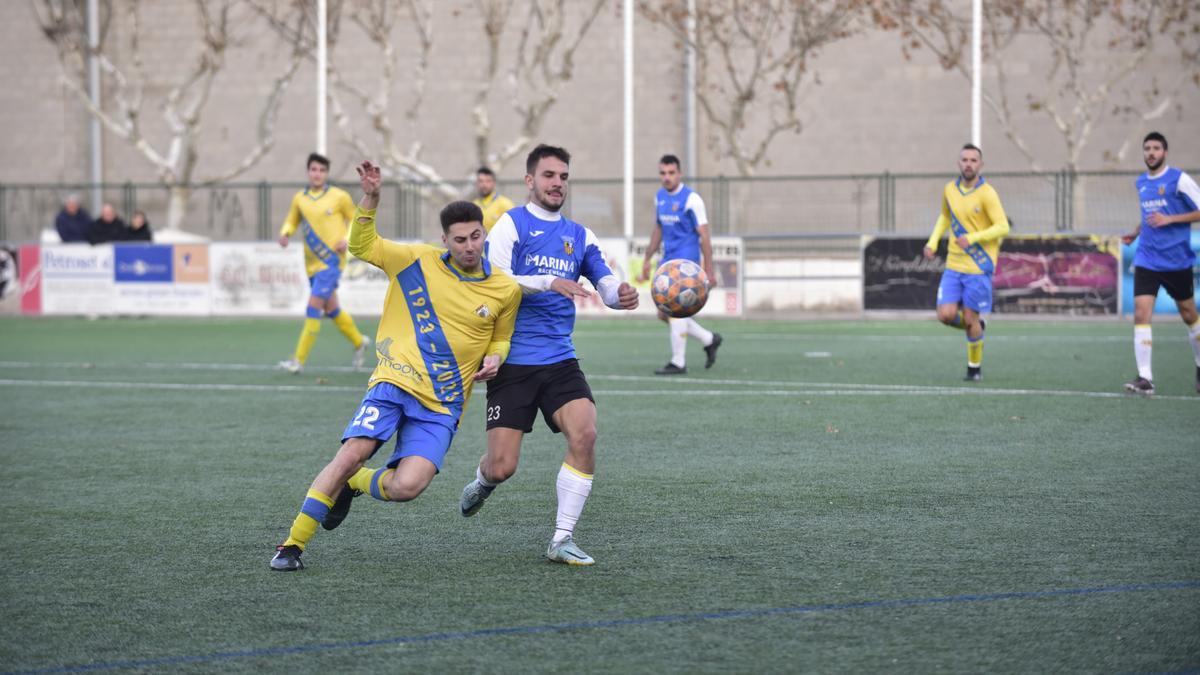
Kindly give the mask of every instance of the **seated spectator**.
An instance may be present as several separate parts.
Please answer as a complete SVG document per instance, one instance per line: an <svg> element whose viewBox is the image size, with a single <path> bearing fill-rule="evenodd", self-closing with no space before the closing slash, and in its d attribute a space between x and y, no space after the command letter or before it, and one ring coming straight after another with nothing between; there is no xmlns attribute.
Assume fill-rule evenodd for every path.
<svg viewBox="0 0 1200 675"><path fill-rule="evenodd" d="M104 203L101 209L100 217L92 222L88 236L88 241L93 244L97 244L123 240L128 227L124 221L117 216L115 209L110 203Z"/></svg>
<svg viewBox="0 0 1200 675"><path fill-rule="evenodd" d="M79 196L75 194L71 194L65 199L63 207L55 218L55 228L62 242L66 243L75 242L88 242L92 219L88 212L81 207Z"/></svg>
<svg viewBox="0 0 1200 675"><path fill-rule="evenodd" d="M129 226L125 232L123 239L127 241L143 241L148 242L152 241L151 229L144 211L136 210L132 214Z"/></svg>

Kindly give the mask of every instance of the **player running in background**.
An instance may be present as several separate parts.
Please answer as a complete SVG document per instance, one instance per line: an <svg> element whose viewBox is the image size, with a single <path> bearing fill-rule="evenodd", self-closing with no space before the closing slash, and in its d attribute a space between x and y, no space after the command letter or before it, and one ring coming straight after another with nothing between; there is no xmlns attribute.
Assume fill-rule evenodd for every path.
<svg viewBox="0 0 1200 675"><path fill-rule="evenodd" d="M940 282L937 297L937 318L946 325L966 331L968 363L966 381L980 381L985 323L982 315L991 311L992 303L992 278L998 257L1001 238L1008 234L1010 227L997 193L980 173L983 165L981 149L972 144L965 144L960 152L958 160L959 177L944 187L940 215L924 249L924 256L928 259L935 257L938 244L946 229L950 229L946 267Z"/></svg>
<svg viewBox="0 0 1200 675"><path fill-rule="evenodd" d="M371 377L365 398L342 435L342 447L313 482L287 537L270 563L271 570L292 571L304 568L300 557L319 524L330 530L342 523L356 494L367 493L378 500L403 502L417 498L438 472L459 425L473 382L494 378L508 351L522 291L508 274L495 273L483 254L484 234L479 207L464 201L451 203L440 212L446 251L422 244L403 245L377 237L375 222L381 180L379 167L365 161L359 169L364 195L357 211L348 247L355 256L386 271L390 281L377 334L378 364ZM398 434L395 450L382 469L365 468L364 464L393 434Z"/></svg>
<svg viewBox="0 0 1200 675"><path fill-rule="evenodd" d="M1190 245L1191 223L1200 220L1200 188L1188 174L1166 165L1168 142L1162 134L1152 131L1143 140L1143 157L1148 171L1135 179L1142 217L1139 228L1121 238L1126 245L1139 240L1134 260L1134 350L1138 376L1124 386L1126 391L1150 396L1155 392L1152 370L1152 339L1151 320L1158 291L1161 286L1175 302L1179 313L1187 327L1196 365L1195 390L1200 394L1200 325L1194 295L1193 269L1195 254Z"/></svg>
<svg viewBox="0 0 1200 675"><path fill-rule="evenodd" d="M291 236L299 229L304 242L306 274L309 278L311 292L306 310L306 318L293 357L279 363L279 367L295 374L302 370L320 330L322 316L328 316L354 347L353 365L356 369L362 366L365 352L370 342L357 328L349 313L340 308L336 291L342 271L346 264L347 232L355 208L348 192L328 185L329 159L313 152L307 159L308 187L294 196L278 240L281 247L287 247Z"/></svg>
<svg viewBox="0 0 1200 675"><path fill-rule="evenodd" d="M489 167L480 167L476 173L476 184L477 198L472 202L480 207L484 215L483 222L486 231L490 233L495 224L502 215L515 206L511 200L504 196L499 194L497 190L495 174Z"/></svg>
<svg viewBox="0 0 1200 675"><path fill-rule="evenodd" d="M558 502L555 530L545 556L553 561L574 565L590 565L595 562L574 543L573 532L591 489L595 470L596 410L592 393L577 360L571 337L576 313L574 298L590 295L577 281L587 276L609 308L630 310L638 306L638 293L631 285L619 281L605 262L593 231L560 215L567 195L570 156L563 148L539 145L527 156L525 181L529 191L529 202L504 214L488 236L489 258L495 268L513 273L525 294L518 313L509 357L487 389L487 451L477 468L476 479L464 488L459 508L464 516L474 515L497 486L516 472L523 436L531 431L539 409L550 431L566 435L567 451L556 480Z"/></svg>
<svg viewBox="0 0 1200 675"><path fill-rule="evenodd" d="M718 281L714 272L710 232L704 202L698 194L682 182L679 158L668 153L660 159L658 168L662 187L656 194L656 223L647 248L639 281L645 282L651 274L651 259L662 243L663 254L660 260L683 259L701 263L709 281L709 288L715 287ZM669 326L671 358L665 366L655 371L657 375L686 374L686 338L690 336L700 341L706 354L705 368L711 368L715 362L717 351L723 340L720 334L708 331L692 318L670 318L660 311L657 316Z"/></svg>

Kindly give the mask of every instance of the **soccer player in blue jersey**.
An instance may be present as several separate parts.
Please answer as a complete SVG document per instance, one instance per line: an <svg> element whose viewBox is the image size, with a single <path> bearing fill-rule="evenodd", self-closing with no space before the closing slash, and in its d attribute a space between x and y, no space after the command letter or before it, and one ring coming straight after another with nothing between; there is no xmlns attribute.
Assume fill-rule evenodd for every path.
<svg viewBox="0 0 1200 675"><path fill-rule="evenodd" d="M651 273L651 260L661 244L664 251L661 260L684 259L701 263L709 281L710 288L716 286L717 281L713 265L710 231L704 203L701 197L682 181L679 158L667 153L660 159L658 168L662 187L656 194L656 223L647 248L639 281L645 281ZM665 366L655 371L656 375L671 375L686 374L686 338L690 336L700 341L706 354L705 369L711 368L723 339L721 335L707 330L692 318L671 318L659 311L659 319L667 323L669 328L671 358Z"/></svg>
<svg viewBox="0 0 1200 675"><path fill-rule="evenodd" d="M473 383L494 378L508 351L522 292L510 275L493 272L483 253L486 236L479 207L467 202L453 202L440 212L445 250L421 244L403 245L377 237L375 222L381 183L379 167L366 161L359 168L364 195L355 214L349 245L351 253L385 271L390 280L377 335L378 363L360 407L343 432L341 449L312 483L286 538L270 562L272 571L302 570L301 555L319 525L331 530L344 520L354 496L366 493L379 500L403 502L417 498L438 473L456 431ZM382 468L374 469L363 466L394 433L397 437L395 450Z"/></svg>
<svg viewBox="0 0 1200 675"><path fill-rule="evenodd" d="M1190 245L1191 223L1200 221L1200 187L1187 173L1166 165L1168 142L1161 133L1151 132L1143 140L1143 158L1148 171L1135 179L1142 219L1138 228L1122 237L1123 243L1130 244L1138 239L1138 247L1134 260L1134 350L1138 376L1124 386L1128 392L1151 396L1155 391L1152 369L1152 337L1151 322L1154 305L1161 286L1174 301L1181 317L1187 327L1196 365L1195 391L1200 394L1200 323L1195 302L1193 269L1195 254Z"/></svg>
<svg viewBox="0 0 1200 675"><path fill-rule="evenodd" d="M370 340L360 333L349 313L340 307L336 291L346 262L347 236L350 220L354 212L354 204L348 193L328 184L329 159L313 152L307 159L308 187L294 196L279 235L279 246L287 247L291 237L299 230L303 238L306 272L310 282L310 294L305 321L292 358L280 362L278 366L294 374L301 371L316 340L323 316L328 316L354 348L352 364L356 369L361 367Z"/></svg>
<svg viewBox="0 0 1200 675"><path fill-rule="evenodd" d="M1011 229L997 193L981 174L983 164L981 148L968 143L960 151L958 161L960 176L944 186L941 203L941 213L924 249L926 259L934 258L941 237L950 229L946 266L937 293L937 317L942 323L965 332L967 343L967 368L966 381L980 381L982 376L983 341L986 323L981 316L991 311L992 303L992 279L998 259L1001 240Z"/></svg>
<svg viewBox="0 0 1200 675"><path fill-rule="evenodd" d="M503 215L488 236L489 258L494 268L511 273L524 291L507 360L487 389L487 451L477 468L476 479L464 488L460 504L463 516L474 516L494 489L516 472L523 436L531 432L539 409L550 431L565 434L567 451L556 480L558 502L555 530L545 556L552 561L573 565L591 565L595 561L574 543L573 532L591 489L595 469L596 409L589 385L579 367L571 337L575 320L575 298L590 295L578 282L581 276L590 280L606 305L614 309L636 309L639 295L631 285L618 280L605 261L593 232L559 213L567 197L570 156L565 149L542 144L527 155L525 180L530 202Z"/></svg>

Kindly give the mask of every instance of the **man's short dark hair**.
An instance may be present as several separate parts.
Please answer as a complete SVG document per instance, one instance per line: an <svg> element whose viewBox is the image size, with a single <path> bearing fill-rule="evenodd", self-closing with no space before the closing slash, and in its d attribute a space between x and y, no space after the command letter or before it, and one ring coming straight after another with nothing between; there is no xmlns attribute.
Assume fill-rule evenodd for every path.
<svg viewBox="0 0 1200 675"><path fill-rule="evenodd" d="M981 160L983 154L981 149L973 143L967 143L962 146L962 151L968 150L972 150L976 151L979 155Z"/></svg>
<svg viewBox="0 0 1200 675"><path fill-rule="evenodd" d="M677 168L681 167L681 163L678 157L672 154L665 154L659 159L659 164L674 164Z"/></svg>
<svg viewBox="0 0 1200 675"><path fill-rule="evenodd" d="M330 167L330 160L326 157L318 153L314 152L308 156L306 164L306 170L314 161L324 166L328 170Z"/></svg>
<svg viewBox="0 0 1200 675"><path fill-rule="evenodd" d="M1154 140L1161 143L1164 151L1168 150L1168 144L1164 135L1156 131L1152 131L1144 137L1142 146L1144 146L1146 142Z"/></svg>
<svg viewBox="0 0 1200 675"><path fill-rule="evenodd" d="M568 165L570 164L570 154L563 148L544 144L540 144L529 153L526 162L526 169L527 175L533 175L540 160L545 157L553 157Z"/></svg>
<svg viewBox="0 0 1200 675"><path fill-rule="evenodd" d="M476 173L478 175L486 175L495 178L495 174L493 170L486 166L481 166Z"/></svg>
<svg viewBox="0 0 1200 675"><path fill-rule="evenodd" d="M476 205L470 202L464 201L456 201L449 204L440 211L440 218L443 232L447 233L450 227L455 224L467 222L477 222L482 223L483 217L482 210Z"/></svg>

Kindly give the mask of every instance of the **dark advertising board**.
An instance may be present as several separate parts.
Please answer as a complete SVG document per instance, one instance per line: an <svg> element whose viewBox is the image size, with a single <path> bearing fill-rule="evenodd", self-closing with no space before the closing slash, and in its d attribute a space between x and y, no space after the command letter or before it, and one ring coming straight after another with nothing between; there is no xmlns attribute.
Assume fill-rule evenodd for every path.
<svg viewBox="0 0 1200 675"><path fill-rule="evenodd" d="M1017 235L1004 239L993 281L994 312L1036 314L1041 313L1086 315L1118 313L1121 245L1116 237L1087 235ZM869 239L864 248L864 310L909 310L932 309L936 302L937 289L945 259L945 241L941 245L936 260L925 260L922 254L925 240L914 238Z"/></svg>

